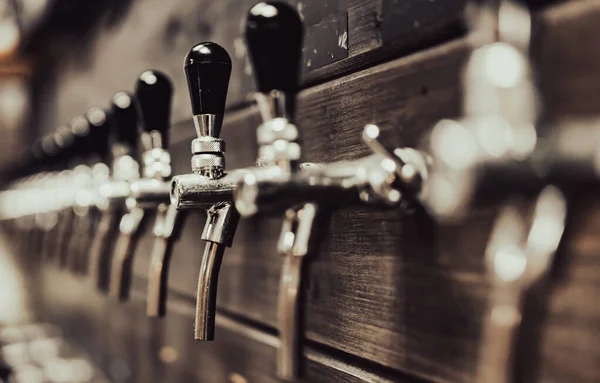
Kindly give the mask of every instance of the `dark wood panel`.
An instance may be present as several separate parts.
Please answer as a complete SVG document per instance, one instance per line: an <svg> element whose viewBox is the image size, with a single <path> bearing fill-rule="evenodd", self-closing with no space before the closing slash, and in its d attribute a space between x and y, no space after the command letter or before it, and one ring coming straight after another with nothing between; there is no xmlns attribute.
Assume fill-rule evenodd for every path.
<svg viewBox="0 0 600 383"><path fill-rule="evenodd" d="M459 227L436 226L421 210L407 214L396 211L376 212L360 208L334 212L329 223L329 234L309 266L307 321L307 339L433 381L464 382L473 381L479 344L480 323L488 289L483 268L482 257L495 209L474 211ZM306 159L315 162L355 158L369 153L360 140L360 132L365 123L382 123L392 139L399 144L412 145L440 118L456 116L460 113L459 71L468 48L464 39L453 42L302 91L299 102L298 123L303 132ZM574 214L581 218L565 249L565 258L570 259L566 272L552 288L547 307L537 308L547 312L543 323L533 323L533 328L541 328L539 344L525 360L521 376L540 375L530 381L597 381L599 372L593 366L600 361L600 351L592 348L598 313L597 307L588 305L599 281L593 271L597 266L594 213L597 203L590 199L588 208L574 207ZM596 114L600 109L596 89L600 88L600 56L596 54L594 38L600 7L594 0L555 5L538 15L536 58L539 64L547 117ZM280 223L277 218L261 218L242 222L233 247L225 255L219 289L219 305L223 310L274 327L275 323L277 287L281 261L274 251ZM186 225L181 241L176 245L171 275L173 291L193 297L203 244L200 239L203 217L196 215ZM230 114L224 134L227 138L231 167L250 165L254 159L254 130L257 116L251 108ZM189 140L175 144L175 169L187 172L189 168ZM145 276L147 260L142 253L136 266L138 275ZM178 134L192 136L192 126L181 124ZM586 79L584 88L570 86L579 79ZM147 245L140 251L148 253Z"/></svg>
<svg viewBox="0 0 600 383"><path fill-rule="evenodd" d="M47 269L44 281L44 297L53 304L45 308L46 319L58 324L64 329L65 335L77 341L108 374L112 381L145 382L167 382L186 381L248 383L279 382L275 375L275 352L279 340L271 334L260 331L222 315L217 322L219 340L215 342L198 342L193 339L191 328L194 310L191 301L173 297L169 303L169 318L151 320L145 317L143 281L136 281L132 300L125 304L117 304L89 288L82 288L82 279L54 269ZM321 383L345 382L418 383L415 379L387 374L382 375L325 354L321 351L308 348L305 354L306 374L302 382Z"/></svg>
<svg viewBox="0 0 600 383"><path fill-rule="evenodd" d="M189 98L182 66L183 59L190 47L199 41L212 40L223 45L235 60L228 101L230 105L240 105L254 87L240 32L240 26L245 14L257 0L207 0L199 1L181 0L165 2L158 0L137 0L119 8L119 15L103 18L93 30L77 38L67 34L57 41L50 39L40 47L45 49L57 72L40 76L41 83L53 81L40 92L43 118L39 118L39 123L47 129L51 129L93 106L104 106L116 91L131 88L138 74L149 68L159 69L172 76L175 86L173 121L179 121L190 118ZM347 58L333 61L322 58L310 62L326 64L321 66L305 64L304 84L313 84L416 49L422 46L456 36L460 29L464 0L447 0L443 2L418 1L401 12L397 22L405 25L400 34L383 42L381 32L382 0L330 0L326 2L319 0L289 0L300 8L306 17L307 28L310 32L305 51L311 55L333 45L343 36L342 29L328 33L327 23L347 18L348 30L346 45L341 39L339 43L348 47Z"/></svg>

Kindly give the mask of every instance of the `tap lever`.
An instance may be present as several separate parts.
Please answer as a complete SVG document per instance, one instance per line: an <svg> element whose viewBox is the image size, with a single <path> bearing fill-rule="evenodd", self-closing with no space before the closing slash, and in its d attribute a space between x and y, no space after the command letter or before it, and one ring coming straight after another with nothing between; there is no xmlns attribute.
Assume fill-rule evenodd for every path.
<svg viewBox="0 0 600 383"><path fill-rule="evenodd" d="M170 126L170 114L173 89L171 82L167 76L161 72L154 70L147 70L140 75L136 84L136 97L142 130L141 139L144 150L142 157L144 178L154 178L162 181L171 176L170 153L166 150L168 146L168 134Z"/></svg>
<svg viewBox="0 0 600 383"><path fill-rule="evenodd" d="M481 346L477 381L495 383L506 383L512 381L512 358L518 329L522 319L521 301L526 292L549 271L564 231L566 215L566 199L559 190L552 186L548 186L538 195L530 225L526 224L521 212L512 204L507 204L500 213L492 232L486 252L486 263L492 282L492 292L487 315L485 319L483 332L484 336Z"/></svg>
<svg viewBox="0 0 600 383"><path fill-rule="evenodd" d="M367 124L363 131L363 140L373 152L391 161L395 165L391 167L381 164L385 167L393 168L399 181L399 187L403 192L407 192L415 197L419 197L424 191L426 180L428 179L429 169L432 163L431 158L424 152L411 148L397 148L390 147L382 138L380 129L377 125L371 124Z"/></svg>
<svg viewBox="0 0 600 383"><path fill-rule="evenodd" d="M249 57L252 63L259 92L266 94L276 91L283 93L286 97L288 104L292 101L298 91L303 39L303 25L297 10L292 6L280 1L259 2L251 8L247 16L245 34ZM292 111L286 108L289 117ZM284 115L275 117L288 117Z"/></svg>
<svg viewBox="0 0 600 383"><path fill-rule="evenodd" d="M220 137L226 102L227 93L232 66L230 57L226 50L214 42L204 42L196 45L190 50L184 61L184 69L187 78L193 114L193 119L197 135L192 144L192 168L195 173L214 179L220 178L224 175L225 163L225 143Z"/></svg>
<svg viewBox="0 0 600 383"><path fill-rule="evenodd" d="M230 56L224 48L214 42L203 42L194 46L187 55L184 62L184 69L187 78L195 125L198 137L212 137L219 138L221 125L225 109L226 99L232 65ZM202 118L202 116L214 116L211 118Z"/></svg>
<svg viewBox="0 0 600 383"><path fill-rule="evenodd" d="M99 108L92 108L85 114L90 126L90 136L92 143L92 152L98 156L97 160L107 163L109 162L110 146L110 135L111 131L110 122L110 118L107 112Z"/></svg>
<svg viewBox="0 0 600 383"><path fill-rule="evenodd" d="M117 158L123 155L128 155L135 156L137 149L139 137L137 128L138 120L135 101L132 95L124 90L115 94L112 99L111 112L115 121L115 125L111 131L111 139L113 150L113 157Z"/></svg>
<svg viewBox="0 0 600 383"><path fill-rule="evenodd" d="M317 212L317 205L309 203L297 207L288 209L285 215L281 233L278 244L278 252L284 257L279 289L277 317L278 326L281 342L277 354L277 373L279 378L288 381L294 381L299 374L302 355L300 355L301 327L303 320L303 311L300 297L302 293L303 267L305 258L309 253L313 244L314 228Z"/></svg>
<svg viewBox="0 0 600 383"><path fill-rule="evenodd" d="M168 131L170 127L170 122L171 104L173 89L172 84L168 77L163 73L155 70L149 70L144 72L140 75L136 84L135 95L137 100L138 114L141 118L140 125L144 133L150 136L142 135L142 141L146 151L156 148L166 149L168 146Z"/></svg>
<svg viewBox="0 0 600 383"><path fill-rule="evenodd" d="M156 238L152 252L150 268L148 276L147 295L147 305L146 312L148 317L163 317L166 313L166 305L168 290L168 274L171 257L172 255L173 243L178 239L181 227L185 218L185 211L177 210L174 205L160 204L153 231Z"/></svg>
<svg viewBox="0 0 600 383"><path fill-rule="evenodd" d="M253 66L258 92L255 96L263 121L257 132L259 150L257 162L269 165L276 165L291 173L295 172L301 156L301 149L298 143L298 130L292 123L294 115L295 99L298 90L302 48L304 31L300 16L295 8L283 2L272 1L268 2L260 2L250 9L246 21L245 36L250 60Z"/></svg>

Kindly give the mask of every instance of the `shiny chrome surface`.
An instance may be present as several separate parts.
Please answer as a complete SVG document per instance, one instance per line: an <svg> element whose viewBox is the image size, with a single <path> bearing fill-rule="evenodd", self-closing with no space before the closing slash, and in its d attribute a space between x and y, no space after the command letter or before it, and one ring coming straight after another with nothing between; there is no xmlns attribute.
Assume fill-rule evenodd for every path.
<svg viewBox="0 0 600 383"><path fill-rule="evenodd" d="M218 283L218 277L223 255L225 250L225 245L218 243L207 241L205 247L198 279L198 284L196 296L196 312L194 326L194 336L196 340L210 341L214 340L217 289Z"/></svg>
<svg viewBox="0 0 600 383"><path fill-rule="evenodd" d="M185 213L176 209L173 205L160 204L158 208L158 212L153 231L156 238L153 246L150 266L148 274L146 314L150 317L159 317L166 315L166 305L168 289L168 275L173 243L178 237L180 228L184 219Z"/></svg>
<svg viewBox="0 0 600 383"><path fill-rule="evenodd" d="M292 174L277 167L250 169L239 182L234 192L236 207L242 216L249 216L259 212L282 212L290 206L308 202L325 203L331 206L347 205L361 203L371 203L387 205L396 205L404 199L418 199L427 180L430 160L425 153L409 148L386 149L380 142L378 126L368 125L365 129L363 137L376 154L350 161L343 161L327 164L302 164L300 170Z"/></svg>
<svg viewBox="0 0 600 383"><path fill-rule="evenodd" d="M212 137L216 138L220 137L221 130L223 119L223 115L207 114L193 115L193 120L197 135L199 138L204 137Z"/></svg>
<svg viewBox="0 0 600 383"><path fill-rule="evenodd" d="M244 173L244 170L235 170L226 174L221 178L214 179L196 174L177 175L172 178L170 195L171 203L178 209L186 210L189 209L205 209L216 203L231 201L233 200L233 191L238 181Z"/></svg>
<svg viewBox="0 0 600 383"><path fill-rule="evenodd" d="M286 211L278 245L278 253L284 257L283 266L280 279L277 312L277 321L281 342L277 352L277 373L280 378L286 380L292 380L298 376L301 357L300 345L302 337L300 325L304 317L300 298L302 290L302 280L304 259L309 253L313 244L312 238L314 225L318 210L317 205L311 203L295 208L291 208Z"/></svg>
<svg viewBox="0 0 600 383"><path fill-rule="evenodd" d="M97 226L96 231L91 243L89 255L89 269L90 281L101 291L108 292L110 276L110 270L111 258L107 248L117 231L119 221L121 214L119 210L115 209L107 209L102 212Z"/></svg>
<svg viewBox="0 0 600 383"><path fill-rule="evenodd" d="M548 186L538 196L531 221L527 223L522 213L512 204L505 205L496 222L486 252L486 263L492 283L492 290L487 314L484 323L483 340L481 344L478 377L477 381L495 383L508 383L513 381L512 375L514 348L522 317L522 299L529 288L547 274L553 263L554 256L562 238L565 226L566 212L566 200L560 191L552 186Z"/></svg>
<svg viewBox="0 0 600 383"><path fill-rule="evenodd" d="M219 272L225 248L231 246L240 216L231 202L221 202L210 207L207 211L207 220L201 237L206 243L198 280L195 323L194 327L195 339L200 340L214 340L214 334L217 291Z"/></svg>
<svg viewBox="0 0 600 383"><path fill-rule="evenodd" d="M133 208L122 217L119 227L120 233L116 246L111 268L109 287L109 292L112 297L122 300L128 300L132 275L133 257L135 248L140 232L139 230L145 215L144 210L139 208Z"/></svg>
<svg viewBox="0 0 600 383"><path fill-rule="evenodd" d="M482 175L487 167L517 165L532 155L538 140L536 129L538 113L538 98L532 67L529 59L530 17L527 9L511 1L503 0L491 7L488 1L472 13L471 17L473 21L471 39L474 48L463 71L463 117L459 120L440 120L433 129L426 150L435 159L430 175L429 186L422 199L426 207L440 220L458 220L478 198L477 191L482 181Z"/></svg>
<svg viewBox="0 0 600 383"><path fill-rule="evenodd" d="M288 96L283 92L277 90L273 90L267 94L259 92L254 93L254 98L256 102L263 121L268 121L277 118L289 119L291 116L287 116L287 110L286 105Z"/></svg>
<svg viewBox="0 0 600 383"><path fill-rule="evenodd" d="M130 184L130 192L128 196L132 201L135 201L135 206L142 208L153 209L162 204L169 202L170 183L164 181L153 179L143 178Z"/></svg>

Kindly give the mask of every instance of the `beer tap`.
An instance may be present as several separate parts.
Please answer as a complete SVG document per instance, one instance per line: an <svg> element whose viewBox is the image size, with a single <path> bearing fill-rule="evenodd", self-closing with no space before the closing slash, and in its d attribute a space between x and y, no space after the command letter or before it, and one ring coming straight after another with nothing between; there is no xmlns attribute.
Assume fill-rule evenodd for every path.
<svg viewBox="0 0 600 383"><path fill-rule="evenodd" d="M112 251L113 245L117 238L120 221L124 213L126 200L130 192L130 183L139 178L139 165L135 158L137 154L138 134L138 121L134 98L128 92L119 92L113 95L110 112L111 116L110 143L112 161L109 180L99 187L100 198L98 199L97 208L100 212L100 216L90 248L88 269L91 279L100 291L108 292Z"/></svg>
<svg viewBox="0 0 600 383"><path fill-rule="evenodd" d="M233 189L243 171L237 170L225 173L225 141L219 137L224 114L228 86L231 70L231 60L227 52L220 46L211 42L204 42L193 47L184 60L184 69L187 77L197 138L193 140L191 165L193 174L174 176L171 189L171 202L177 210L204 210L207 214L207 220L201 237L206 243L201 265L198 281L194 335L197 340L214 340L214 334L217 288L219 271L225 248L231 246L239 218L232 201ZM158 273L153 269L154 279L158 283ZM161 288L166 292L166 285Z"/></svg>
<svg viewBox="0 0 600 383"><path fill-rule="evenodd" d="M299 297L301 293L304 259L311 251L314 244L314 230L318 209L318 199L334 189L336 185L297 182L309 169L322 169L322 165L310 166L306 164L300 165L301 149L298 143L298 130L292 122L296 95L298 89L303 35L302 23L296 9L282 2L260 2L249 11L246 22L246 39L250 59L253 65L258 91L256 98L263 122L257 129L257 138L259 146L259 160L266 168L249 169L234 191L235 205L241 216L249 216L259 212L284 213L284 222L277 250L283 257L284 261L280 282L277 319L281 343L277 353L277 373L280 378L293 381L299 374L300 346L301 339L300 328L302 307Z"/></svg>
<svg viewBox="0 0 600 383"><path fill-rule="evenodd" d="M9 202L6 206L17 206L16 213L20 222L21 228L24 232L23 237L25 241L22 252L32 256L36 256L42 253L46 237L52 222L55 217L52 211L53 204L48 197L52 188L56 186L55 181L56 174L53 170L52 158L57 148L52 139L51 135L46 135L35 141L30 150L30 163L28 171L29 175L21 181L17 193L11 194L23 202L14 204Z"/></svg>
<svg viewBox="0 0 600 383"><path fill-rule="evenodd" d="M87 188L91 187L92 173L90 162L96 162L97 158L92 154L93 144L93 140L90 123L85 116L76 116L69 122L69 128L73 137L72 149L70 153L69 164L72 171L69 185L73 192L70 206L66 209L64 217L66 224L66 229L59 240L57 260L61 269L68 266L75 267L75 263L78 258L72 245L75 243L72 238L82 235L81 228L84 223L88 223L82 218L83 213L76 201L78 193Z"/></svg>
<svg viewBox="0 0 600 383"><path fill-rule="evenodd" d="M234 194L236 207L242 216L285 211L284 222L277 249L284 257L278 304L278 324L281 340L278 356L278 374L283 379L294 380L299 374L301 303L303 261L314 246L316 216L319 210L360 203L394 207L420 202L440 221L457 220L469 206L522 191L524 184L529 192L540 193L535 217L551 217L556 228L545 252L534 253L551 260L562 233L561 193L556 189L544 189L546 182L535 175L535 167L527 166L536 146L537 98L527 55L530 25L527 11L510 1L503 1L495 6L485 4L473 12L473 52L465 70L465 112L461 121L444 120L436 124L426 145L420 148L390 146L379 127L372 123L364 127L362 138L375 154L355 160L309 166L305 163L298 172L293 166L268 178L250 170L238 184ZM268 41L268 34L272 33L287 42L275 27L277 18L281 17L280 3L260 3L250 11L247 34L261 26L256 16L263 16L265 35L260 41ZM275 150L287 146L297 135L264 136L264 123L257 132L261 155L290 154L289 150ZM254 65L272 62L267 50L263 50L258 61L252 38L248 38L248 49ZM269 70L255 70L260 84L262 73L276 73L280 66ZM269 116L269 110L262 105L264 97L258 99L263 115ZM489 23L490 14L498 16L494 23ZM537 279L522 284L524 289ZM508 21L516 19L524 22L516 24ZM533 273L538 279L545 273ZM301 153L295 149L290 153Z"/></svg>
<svg viewBox="0 0 600 383"><path fill-rule="evenodd" d="M51 135L56 150L52 157L53 166L56 171L55 178L55 186L52 190L58 207L54 210L56 215L55 222L46 234L42 251L42 259L48 261L52 261L60 252L61 241L59 239L63 238L68 228L67 209L62 201L66 201L69 193L62 192L65 187L72 179L72 171L68 168L68 163L73 153L73 149L74 137L70 130L67 126L64 125L57 128Z"/></svg>
<svg viewBox="0 0 600 383"><path fill-rule="evenodd" d="M111 269L110 292L112 296L121 300L128 300L133 269L133 259L137 243L142 231L145 210L157 210L155 226L155 235L160 238L166 231L165 226L170 224L174 209L168 209L170 184L167 180L171 177L170 156L168 150L168 133L170 126L170 118L172 87L170 80L161 72L151 70L142 73L137 81L136 93L138 112L143 130L141 134L141 141L144 151L142 155L142 178L131 183L129 196L126 201L128 211L120 221L120 234L116 247ZM168 250L154 249L161 254Z"/></svg>
<svg viewBox="0 0 600 383"><path fill-rule="evenodd" d="M99 187L108 181L109 171L109 150L110 116L103 110L99 108L92 108L86 113L85 118L89 128L89 132L82 141L80 149L85 159L83 164L75 168L75 177L81 177L80 186L75 196L73 207L75 219L73 225L73 233L68 253L69 257L68 263L72 270L78 273L83 273L87 268L89 260L88 255L89 244L94 235L97 218L97 206L104 202L99 193Z"/></svg>

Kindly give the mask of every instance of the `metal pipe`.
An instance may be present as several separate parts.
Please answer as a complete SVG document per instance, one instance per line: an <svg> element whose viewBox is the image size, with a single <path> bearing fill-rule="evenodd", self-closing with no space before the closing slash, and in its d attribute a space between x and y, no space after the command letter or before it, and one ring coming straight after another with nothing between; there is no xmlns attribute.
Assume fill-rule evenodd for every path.
<svg viewBox="0 0 600 383"><path fill-rule="evenodd" d="M172 256L173 244L178 238L180 229L186 215L184 212L176 210L173 205L160 205L153 232L156 238L152 252L151 262L148 275L146 312L148 317L163 317L166 313L166 304L168 292L168 276L170 261Z"/></svg>
<svg viewBox="0 0 600 383"><path fill-rule="evenodd" d="M288 381L295 379L298 375L300 370L300 323L303 319L303 315L299 297L301 289L302 277L303 256L296 256L289 254L284 257L284 262L279 287L277 321L278 323L279 335L281 341L280 346L277 350L277 374L279 378Z"/></svg>
<svg viewBox="0 0 600 383"><path fill-rule="evenodd" d="M225 249L225 245L210 241L207 241L199 274L196 298L196 311L194 331L195 339L200 340L214 340L216 305L218 278L223 256Z"/></svg>
<svg viewBox="0 0 600 383"><path fill-rule="evenodd" d="M116 228L120 217L120 212L115 210L110 209L103 212L97 227L96 233L93 238L90 248L89 263L89 273L93 282L99 290L105 292L108 290L108 286L110 267L110 261L108 249L110 240L116 232Z"/></svg>
<svg viewBox="0 0 600 383"><path fill-rule="evenodd" d="M513 359L515 343L522 318L520 307L521 292L512 290L507 291L505 286L493 288L491 300L483 327L483 339L481 346L477 382L496 383L509 383L513 381Z"/></svg>
<svg viewBox="0 0 600 383"><path fill-rule="evenodd" d="M147 303L146 312L148 317L163 317L166 313L166 303L168 291L168 275L170 262L172 254L172 242L171 238L159 238L155 240L152 254L147 286Z"/></svg>

